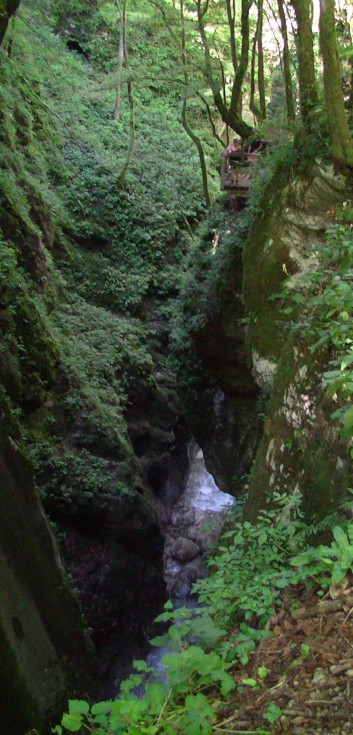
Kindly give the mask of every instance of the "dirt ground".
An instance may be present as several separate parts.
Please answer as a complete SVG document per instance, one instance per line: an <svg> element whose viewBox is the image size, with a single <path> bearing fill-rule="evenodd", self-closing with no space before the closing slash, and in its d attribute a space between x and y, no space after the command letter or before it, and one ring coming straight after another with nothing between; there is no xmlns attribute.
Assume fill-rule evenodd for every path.
<svg viewBox="0 0 353 735"><path fill-rule="evenodd" d="M227 708L220 713L216 729L217 733L270 733L292 735L347 735L353 733L353 579L347 579L340 585L332 586L323 599L303 587L294 587L284 593L282 606L277 615L269 621L268 627L273 635L261 643L246 666L237 666L233 672L237 687L236 694ZM248 678L256 679L258 685L252 688L241 683ZM269 723L265 715L275 711L276 723ZM261 666L266 668L265 676L261 679L258 671Z"/></svg>

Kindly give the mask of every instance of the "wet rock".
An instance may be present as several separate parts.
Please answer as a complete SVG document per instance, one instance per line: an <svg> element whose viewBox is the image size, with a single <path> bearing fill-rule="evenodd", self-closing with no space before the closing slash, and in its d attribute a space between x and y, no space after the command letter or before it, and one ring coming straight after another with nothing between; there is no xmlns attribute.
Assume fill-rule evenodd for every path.
<svg viewBox="0 0 353 735"><path fill-rule="evenodd" d="M1 688L7 695L0 697L0 711L1 729L9 735L17 735L34 727L47 732L50 718L61 711L63 700L74 691L89 691L93 681L92 661L81 627L79 608L68 589L58 550L31 479L31 473L19 445L5 429L6 421L4 414L0 433L0 513L2 521L0 532L0 588L7 593L2 596L0 630L0 674ZM16 431L14 421L10 433Z"/></svg>
<svg viewBox="0 0 353 735"><path fill-rule="evenodd" d="M162 609L166 596L161 563L162 543L157 527L146 526L144 533L137 533L132 525L124 538L120 525L109 534L97 534L90 530L86 533L68 525L64 529L65 535L62 544L66 562L77 590L81 606L91 633L97 654L98 673L104 696L111 697L116 691L116 683L126 677L132 658L143 658L148 648L148 641L156 632L151 621Z"/></svg>
<svg viewBox="0 0 353 735"><path fill-rule="evenodd" d="M180 562L185 562L190 561L194 559L198 556L200 551L199 546L195 542L190 539L183 537L178 537L174 543L172 549L172 554L175 559Z"/></svg>
<svg viewBox="0 0 353 735"><path fill-rule="evenodd" d="M181 599L186 598L190 596L193 584L195 583L198 577L197 570L192 566L186 568L181 571L176 575L175 580L171 587L170 592L172 598L177 599Z"/></svg>
<svg viewBox="0 0 353 735"><path fill-rule="evenodd" d="M200 546L200 542L201 540L200 536L200 532L197 526L196 525L192 525L186 530L185 534L184 534L186 538L190 539Z"/></svg>
<svg viewBox="0 0 353 735"><path fill-rule="evenodd" d="M202 555L220 535L227 510L233 505L234 499L229 495L220 492L213 478L208 472L205 465L202 452L195 442L191 442L188 451L190 463L189 475L183 496L174 507L172 511L164 553L165 576L169 593L172 597L180 598L188 595L195 580L206 575L206 570ZM180 566L187 563L186 569Z"/></svg>
<svg viewBox="0 0 353 735"><path fill-rule="evenodd" d="M186 529L190 526L195 524L195 511L192 509L189 511L185 505L180 504L174 508L171 519L171 527L174 527Z"/></svg>

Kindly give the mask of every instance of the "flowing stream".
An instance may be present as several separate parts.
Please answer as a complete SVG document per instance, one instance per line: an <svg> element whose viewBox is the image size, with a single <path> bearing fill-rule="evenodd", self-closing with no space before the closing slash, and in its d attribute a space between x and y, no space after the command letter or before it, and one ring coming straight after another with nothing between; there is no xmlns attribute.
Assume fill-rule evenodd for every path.
<svg viewBox="0 0 353 735"><path fill-rule="evenodd" d="M206 575L205 554L220 537L226 514L235 503L234 497L219 490L212 475L207 471L202 451L193 440L189 446L189 472L184 492L172 509L170 521L166 535L164 557L165 578L169 595L175 607L185 606L196 607L198 598L192 595L192 586L197 579ZM165 648L152 649L146 658L148 662L163 679L167 675L160 660L169 650Z"/></svg>
<svg viewBox="0 0 353 735"><path fill-rule="evenodd" d="M172 600L180 600L184 603L190 595L192 586L197 578L205 574L204 554L213 545L220 535L226 513L234 505L235 498L219 490L212 475L207 471L202 451L193 440L189 446L189 472L184 492L172 510L170 522L166 535L164 558L165 577L169 594Z"/></svg>
<svg viewBox="0 0 353 735"><path fill-rule="evenodd" d="M215 544L221 533L227 513L235 503L234 497L219 490L212 475L207 471L202 451L195 442L191 441L188 448L189 470L184 491L171 509L169 523L165 532L164 568L167 590L175 608L183 606L193 608L198 605L197 597L191 593L195 581L207 574L206 553ZM167 672L162 662L163 656L171 651L167 648L151 648L147 656L147 662L155 671L157 679L167 681ZM118 695L121 678L114 680L113 688L114 694ZM144 689L142 685L135 690L142 697Z"/></svg>

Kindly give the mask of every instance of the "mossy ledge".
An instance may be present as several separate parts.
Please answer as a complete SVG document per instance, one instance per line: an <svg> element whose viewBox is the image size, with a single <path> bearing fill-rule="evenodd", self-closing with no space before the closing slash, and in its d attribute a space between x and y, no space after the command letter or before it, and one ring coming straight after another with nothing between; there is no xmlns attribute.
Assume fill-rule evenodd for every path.
<svg viewBox="0 0 353 735"><path fill-rule="evenodd" d="M243 292L248 318L247 348L253 375L257 383L270 397L267 407L263 436L256 455L249 481L249 495L245 510L246 518L253 519L275 492L299 493L303 495L305 512L322 517L335 507L352 481L352 469L348 441L341 439L339 424L332 421L331 416L336 407L322 387L322 377L332 358L328 350L313 350L312 338L300 330L301 313L288 315L279 295L286 280L286 289L293 294L303 289L302 275L317 268L315 251L319 250L326 230L335 221L337 209L351 199L350 181L342 172L335 169L332 163L316 161L310 175L294 175L292 181L283 188L272 186L250 231L244 253L244 271Z"/></svg>

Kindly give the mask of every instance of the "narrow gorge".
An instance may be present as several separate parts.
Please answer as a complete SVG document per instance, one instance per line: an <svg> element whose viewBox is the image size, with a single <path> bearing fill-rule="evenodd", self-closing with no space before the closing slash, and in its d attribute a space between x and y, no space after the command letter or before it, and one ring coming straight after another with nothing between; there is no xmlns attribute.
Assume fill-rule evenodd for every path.
<svg viewBox="0 0 353 735"><path fill-rule="evenodd" d="M319 3L312 18L308 0L293 0L273 10L265 3L74 0L5 0L0 6L0 410L0 732L9 735L83 735L237 735L333 735L353 732L347 693L353 665L351 653L353 568L352 493L353 381L353 220L351 60L353 17L340 3ZM319 37L322 68L313 65Z"/></svg>

